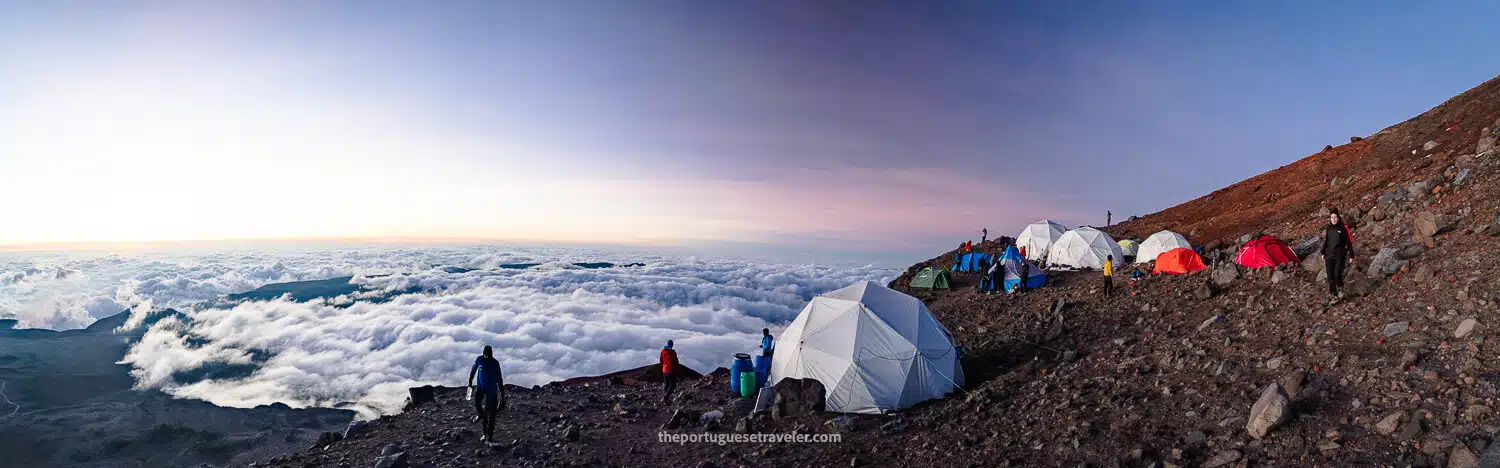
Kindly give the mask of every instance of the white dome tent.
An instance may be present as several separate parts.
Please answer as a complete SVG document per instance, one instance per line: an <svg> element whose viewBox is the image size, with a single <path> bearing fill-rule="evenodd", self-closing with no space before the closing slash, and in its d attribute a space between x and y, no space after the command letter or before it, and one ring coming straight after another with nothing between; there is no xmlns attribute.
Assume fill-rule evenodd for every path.
<svg viewBox="0 0 1500 468"><path fill-rule="evenodd" d="M920 300L869 281L865 281L813 298L782 334L770 368L771 386L785 378L814 379L825 387L826 411L877 414L885 410L909 407L919 402L944 396L962 384L963 380L955 339Z"/></svg>
<svg viewBox="0 0 1500 468"><path fill-rule="evenodd" d="M1136 263L1144 263L1154 261L1162 253L1178 248L1185 248L1192 249L1193 247L1184 236L1169 230L1164 230L1151 235L1140 244L1137 252Z"/></svg>
<svg viewBox="0 0 1500 468"><path fill-rule="evenodd" d="M1082 227L1064 233L1053 245L1049 252L1047 261L1049 265L1068 268L1081 268L1101 269L1108 256L1114 256L1114 263L1116 267L1124 263L1124 254L1118 243L1107 234L1091 227Z"/></svg>
<svg viewBox="0 0 1500 468"><path fill-rule="evenodd" d="M1016 244L1017 248L1025 247L1026 251L1025 257L1029 260L1038 261L1046 261L1048 252L1053 245L1067 230L1065 226L1050 220L1042 220L1029 225L1016 237Z"/></svg>

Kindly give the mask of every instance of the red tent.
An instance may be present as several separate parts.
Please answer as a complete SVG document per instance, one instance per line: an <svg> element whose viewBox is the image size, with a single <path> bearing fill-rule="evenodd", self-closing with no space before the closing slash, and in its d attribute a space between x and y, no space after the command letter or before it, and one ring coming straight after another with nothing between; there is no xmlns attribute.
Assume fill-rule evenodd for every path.
<svg viewBox="0 0 1500 468"><path fill-rule="evenodd" d="M1250 268L1262 268L1273 267L1284 264L1298 262L1297 256L1286 243L1272 236L1261 236L1260 238L1250 241L1241 248L1235 259L1235 263Z"/></svg>
<svg viewBox="0 0 1500 468"><path fill-rule="evenodd" d="M1185 274L1207 269L1205 265L1197 253L1187 248L1176 248L1160 254L1155 261L1154 274Z"/></svg>

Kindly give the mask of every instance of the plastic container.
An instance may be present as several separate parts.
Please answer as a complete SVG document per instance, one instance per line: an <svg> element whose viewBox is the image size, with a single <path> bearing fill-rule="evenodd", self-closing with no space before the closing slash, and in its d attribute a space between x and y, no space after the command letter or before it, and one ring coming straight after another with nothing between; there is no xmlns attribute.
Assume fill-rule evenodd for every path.
<svg viewBox="0 0 1500 468"><path fill-rule="evenodd" d="M757 376L757 388L764 388L768 380L770 365L771 367L771 357L767 356L756 356L754 359L754 369Z"/></svg>
<svg viewBox="0 0 1500 468"><path fill-rule="evenodd" d="M742 374L750 373L753 374L754 368L749 355L744 353L737 353L734 360L729 367L730 371L730 385L731 393L737 395L743 394L741 386L742 380Z"/></svg>
<svg viewBox="0 0 1500 468"><path fill-rule="evenodd" d="M741 380L739 386L741 398L750 398L755 395L756 390L758 389L757 382L757 374L753 372L743 372L740 374Z"/></svg>

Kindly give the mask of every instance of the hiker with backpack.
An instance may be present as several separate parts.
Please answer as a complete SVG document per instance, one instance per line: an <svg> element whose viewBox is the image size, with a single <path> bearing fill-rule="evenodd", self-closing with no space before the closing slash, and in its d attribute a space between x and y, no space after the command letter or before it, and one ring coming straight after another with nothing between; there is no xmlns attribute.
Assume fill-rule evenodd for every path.
<svg viewBox="0 0 1500 468"><path fill-rule="evenodd" d="M662 403L666 403L670 402L671 396L675 390L676 384L676 377L674 373L675 369L680 366L678 360L676 351L673 348L673 340L668 340L660 353L660 362L663 375L663 390Z"/></svg>
<svg viewBox="0 0 1500 468"><path fill-rule="evenodd" d="M1112 296L1113 286L1113 256L1109 255L1103 265L1103 270L1104 286L1103 291L1105 296L1108 297Z"/></svg>
<svg viewBox="0 0 1500 468"><path fill-rule="evenodd" d="M494 444L494 430L498 410L503 408L506 399L503 380L503 375L498 361L494 358L491 346L484 346L482 355L477 357L472 367L468 382L475 408L482 426L483 435L481 440L487 444ZM478 385L474 385L476 376L478 377Z"/></svg>
<svg viewBox="0 0 1500 468"><path fill-rule="evenodd" d="M1343 285L1343 278L1346 272L1347 264L1353 260L1352 234L1337 209L1330 209L1329 222L1324 231L1322 253L1325 263L1325 270L1332 302L1336 302L1344 297L1343 293L1339 290Z"/></svg>

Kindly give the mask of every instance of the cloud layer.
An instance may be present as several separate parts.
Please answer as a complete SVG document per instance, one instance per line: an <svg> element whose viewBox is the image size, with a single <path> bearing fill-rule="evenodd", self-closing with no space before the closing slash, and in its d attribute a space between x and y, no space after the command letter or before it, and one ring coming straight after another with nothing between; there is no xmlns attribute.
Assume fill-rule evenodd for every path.
<svg viewBox="0 0 1500 468"><path fill-rule="evenodd" d="M744 261L627 257L569 250L521 252L484 248L280 252L272 254L216 253L167 260L110 257L72 260L29 269L22 279L31 299L45 295L39 288L57 284L79 285L74 292L50 295L78 306L44 317L26 317L48 323L83 324L90 303L106 303L116 311L149 300L159 307L184 305L272 282L349 275L368 292L300 303L285 299L237 304L230 308L188 311L188 319L169 318L154 325L121 361L132 368L140 386L229 406L247 406L277 402L300 406L331 406L350 402L373 413L397 411L408 387L425 384L463 385L474 357L484 345L493 346L511 384L530 385L583 375L594 375L651 364L663 342L674 339L684 364L703 371L727 364L733 353L750 351L758 345L760 328L778 329L788 323L813 296L861 280L887 281L899 272L875 267L796 266ZM644 261L646 266L595 270L567 267L564 262L595 261ZM182 377L237 366L254 372L213 374L201 381ZM83 280L40 279L50 270L54 278L62 268L73 268ZM500 263L547 262L529 270L495 269ZM107 283L111 277L120 283L108 294L80 286ZM478 268L472 272L448 273L437 265ZM6 296L15 303L22 287Z"/></svg>

